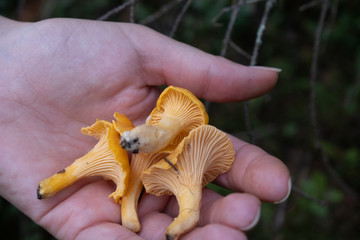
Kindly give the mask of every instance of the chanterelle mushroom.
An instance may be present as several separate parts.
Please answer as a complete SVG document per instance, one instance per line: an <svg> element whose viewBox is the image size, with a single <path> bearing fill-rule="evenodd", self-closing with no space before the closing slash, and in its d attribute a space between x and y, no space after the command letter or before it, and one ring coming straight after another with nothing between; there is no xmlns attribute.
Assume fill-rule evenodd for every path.
<svg viewBox="0 0 360 240"><path fill-rule="evenodd" d="M140 152L147 153L155 153L167 147L167 149L174 149L179 142L193 129L201 125L208 123L208 116L204 106L201 101L194 96L190 91L179 87L169 86L162 93L157 101L157 105L148 118L145 124L136 127L130 131L124 132L121 139L121 146L125 149L134 153Z"/></svg>
<svg viewBox="0 0 360 240"><path fill-rule="evenodd" d="M119 202L125 191L128 184L129 171L130 171L127 152L119 145L120 138L112 123L102 120L98 120L91 126L81 129L82 133L88 135L92 136L99 140L97 144L84 156L76 160L69 166L50 177L41 181L38 186L37 193L38 199L49 198L56 194L59 191L70 185L79 179L86 176L101 176L108 180L112 180L116 185L116 189L109 197L113 197L115 202Z"/></svg>
<svg viewBox="0 0 360 240"><path fill-rule="evenodd" d="M128 189L125 194L122 198L121 205L121 213L122 225L134 232L139 232L141 228L140 222L138 218L137 212L137 208L140 195L143 188L143 184L140 177L144 170L145 170L169 154L165 152L161 152L159 153L150 154L140 153L132 156L130 164L130 172Z"/></svg>
<svg viewBox="0 0 360 240"><path fill-rule="evenodd" d="M235 154L233 146L226 134L214 127L209 125L203 125L191 131L189 134L167 158L175 166L173 166L163 159L144 172L142 176L143 183L147 192L157 195L172 194L176 196L179 206L179 214L170 225L166 232L166 239L176 239L182 234L191 230L197 224L199 217L202 187L212 181L219 175L229 170L234 160Z"/></svg>
<svg viewBox="0 0 360 240"><path fill-rule="evenodd" d="M114 115L114 119L115 117L116 121L113 120L112 122L114 127L119 134L122 135L124 132L132 130L134 127L133 123L131 121L126 115L115 112Z"/></svg>

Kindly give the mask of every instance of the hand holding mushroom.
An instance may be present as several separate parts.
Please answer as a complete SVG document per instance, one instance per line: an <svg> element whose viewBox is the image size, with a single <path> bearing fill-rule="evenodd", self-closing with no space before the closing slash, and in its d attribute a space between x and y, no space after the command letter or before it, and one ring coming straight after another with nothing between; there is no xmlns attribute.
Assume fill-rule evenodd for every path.
<svg viewBox="0 0 360 240"><path fill-rule="evenodd" d="M135 126L141 125L154 107L159 94L158 86L166 84L180 86L189 90L199 97L214 101L240 101L264 94L276 83L277 73L270 70L245 67L211 55L172 40L142 26L72 19L53 19L35 23L22 23L0 18L2 34L0 40L0 46L3 53L0 57L1 64L6 71L0 73L1 117L1 129L0 194L37 223L43 227L58 239L111 239L115 238L152 239L163 239L167 228L179 214L177 198L167 195L159 197L144 192L138 204L138 217L141 223L141 231L136 234L121 225L121 205L108 198L117 188L112 181L104 181L102 177L94 176L80 179L51 198L37 201L35 191L40 181L71 165L75 159L80 158L101 140L82 135L79 129L85 126L90 126L98 119L110 121L114 112L123 113L133 121ZM282 162L256 147L230 136L235 152L235 160L230 170L216 179L216 183L241 193L235 193L223 197L209 189L202 189L199 223L192 231L183 235L183 239L189 238L220 239L246 239L244 231L252 226L259 212L261 200L274 202L286 198L289 191L289 172ZM180 166L175 164L180 172Z"/></svg>

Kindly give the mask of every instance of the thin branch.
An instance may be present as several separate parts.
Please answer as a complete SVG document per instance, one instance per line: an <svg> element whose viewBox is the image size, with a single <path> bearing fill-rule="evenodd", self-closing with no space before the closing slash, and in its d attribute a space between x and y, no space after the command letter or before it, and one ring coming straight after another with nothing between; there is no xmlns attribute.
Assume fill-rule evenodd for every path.
<svg viewBox="0 0 360 240"><path fill-rule="evenodd" d="M253 51L252 57L251 59L250 66L252 66L256 65L257 59L259 52L260 47L262 43L262 38L266 25L270 11L274 4L276 0L267 0L266 5L261 21L257 32L257 36L255 41L255 45Z"/></svg>
<svg viewBox="0 0 360 240"><path fill-rule="evenodd" d="M318 6L316 5L320 4L320 1L319 0L315 0L304 4L299 7L299 11L301 12L313 7Z"/></svg>
<svg viewBox="0 0 360 240"><path fill-rule="evenodd" d="M215 26L221 26L223 25L217 22L220 17L224 14L233 10L233 7L234 9L236 5L232 5L232 6L225 7L222 9L220 11L211 21L211 23Z"/></svg>
<svg viewBox="0 0 360 240"><path fill-rule="evenodd" d="M184 0L175 0L173 1L168 3L161 7L157 12L152 15L148 16L148 17L141 21L140 20L140 24L146 25L156 20L162 16L163 15L167 13L175 7Z"/></svg>
<svg viewBox="0 0 360 240"><path fill-rule="evenodd" d="M230 43L229 44L232 49L239 54L250 60L251 59L251 55L243 49L241 48L236 44L232 41L230 39Z"/></svg>
<svg viewBox="0 0 360 240"><path fill-rule="evenodd" d="M130 10L129 19L130 17L129 22L131 23L135 23L135 8L137 1L138 0L131 0Z"/></svg>
<svg viewBox="0 0 360 240"><path fill-rule="evenodd" d="M238 0L237 5L236 3L235 7L232 7L232 10L229 23L228 24L226 32L224 37L222 46L221 53L220 55L224 57L226 54L229 43L230 42L231 34L233 31L236 19L240 10L240 9L244 2L244 0Z"/></svg>
<svg viewBox="0 0 360 240"><path fill-rule="evenodd" d="M309 105L310 111L310 115L312 127L314 133L315 141L315 148L320 151L322 161L326 169L334 181L339 185L341 189L349 195L356 199L358 195L351 187L346 184L337 172L331 165L329 161L328 157L323 147L323 140L322 138L318 120L316 104L316 98L315 83L318 76L318 67L320 47L321 38L325 21L326 16L329 8L329 0L323 0L317 28L316 30L311 69L310 76L310 100Z"/></svg>
<svg viewBox="0 0 360 240"><path fill-rule="evenodd" d="M98 20L102 21L107 19L112 16L120 12L126 8L135 4L138 0L130 0L112 9L97 19Z"/></svg>
<svg viewBox="0 0 360 240"><path fill-rule="evenodd" d="M320 200L306 193L296 186L294 184L292 187L292 192L297 194L301 197L312 202L313 202L318 205L323 207L327 207L329 205L327 201L325 200Z"/></svg>
<svg viewBox="0 0 360 240"><path fill-rule="evenodd" d="M180 24L180 23L183 19L185 15L185 14L190 6L192 2L192 0L187 0L187 1L183 7L181 11L178 15L173 26L169 35L172 39L173 38Z"/></svg>
<svg viewBox="0 0 360 240"><path fill-rule="evenodd" d="M318 120L316 106L316 99L315 82L317 78L318 70L318 60L320 45L321 36L328 7L328 0L323 0L323 3L319 20L318 26L316 31L315 40L313 51L313 55L310 76L310 105L311 121L315 137L316 143L316 148L320 148L321 144L321 139L320 130L318 124Z"/></svg>
<svg viewBox="0 0 360 240"><path fill-rule="evenodd" d="M228 8L232 10L231 15L227 28L225 35L222 42L222 47L221 51L220 56L225 57L230 41L231 36L235 23L237 16L240 10L240 8L244 3L245 0L239 0L237 1L239 2ZM209 101L205 101L205 107L206 111L209 111L211 104L211 102Z"/></svg>
<svg viewBox="0 0 360 240"><path fill-rule="evenodd" d="M275 2L275 0L267 0L264 12L259 26L257 32L257 36L255 42L253 51L252 56L250 62L250 66L255 66L257 61L258 56L260 47L262 43L262 38L266 25L270 11L272 7ZM244 109L245 123L250 141L253 144L255 144L255 139L252 128L250 118L250 103L251 102L248 101L244 102Z"/></svg>
<svg viewBox="0 0 360 240"><path fill-rule="evenodd" d="M213 25L217 26L221 26L223 24L220 24L217 22L220 17L224 14L226 13L235 10L233 9L238 7L238 4L236 4L229 6L225 7L219 11L219 12L211 21ZM244 4L251 4L263 1L266 1L264 0L248 0L243 3Z"/></svg>

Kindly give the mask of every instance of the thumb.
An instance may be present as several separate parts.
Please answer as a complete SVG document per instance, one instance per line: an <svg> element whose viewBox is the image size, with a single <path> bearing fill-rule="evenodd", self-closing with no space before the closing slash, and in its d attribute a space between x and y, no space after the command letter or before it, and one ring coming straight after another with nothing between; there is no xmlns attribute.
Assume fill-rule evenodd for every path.
<svg viewBox="0 0 360 240"><path fill-rule="evenodd" d="M263 67L248 67L228 60L222 57L212 55L190 46L176 41L145 27L137 26L137 31L126 31L134 34L132 39L136 48L138 53L141 53L142 62L142 66L152 77L145 79L147 85L160 85L167 84L187 88L199 97L212 101L220 102L245 100L262 95L269 91L275 85L277 81L279 69Z"/></svg>

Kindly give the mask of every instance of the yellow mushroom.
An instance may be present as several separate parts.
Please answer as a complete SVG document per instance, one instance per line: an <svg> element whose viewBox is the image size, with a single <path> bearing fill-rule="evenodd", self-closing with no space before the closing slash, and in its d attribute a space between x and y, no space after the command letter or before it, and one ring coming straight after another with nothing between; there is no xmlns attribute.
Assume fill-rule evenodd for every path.
<svg viewBox="0 0 360 240"><path fill-rule="evenodd" d="M87 176L101 176L108 180L112 180L116 185L116 189L109 197L113 197L115 202L119 202L121 197L123 196L128 184L129 170L130 172L128 157L127 153L119 144L120 137L113 124L103 120L98 120L91 126L81 129L82 133L88 135L92 136L99 140L97 144L85 155L77 159L69 166L50 177L41 181L38 186L37 193L38 199L49 198L53 196L61 190L69 186L80 178Z"/></svg>
<svg viewBox="0 0 360 240"><path fill-rule="evenodd" d="M160 152L162 153L146 154L140 153L132 156L130 164L130 172L128 189L122 199L121 204L121 211L122 225L134 232L140 232L141 227L137 212L138 207L138 203L141 192L143 188L143 184L140 177L144 170L145 170L155 163L162 159L169 154L165 152Z"/></svg>
<svg viewBox="0 0 360 240"><path fill-rule="evenodd" d="M112 122L114 127L119 134L122 135L125 131L129 131L133 129L134 127L133 123L132 122L126 115L115 112L114 115L114 119L115 117L116 121L113 120Z"/></svg>
<svg viewBox="0 0 360 240"><path fill-rule="evenodd" d="M145 153L153 153L164 150L173 150L181 140L193 129L201 125L208 123L208 116L202 102L198 99L189 91L180 87L168 86L162 93L157 101L157 105L148 118L145 124L136 127L130 131L124 132L121 139L121 146L125 149L134 153L142 152Z"/></svg>
<svg viewBox="0 0 360 240"><path fill-rule="evenodd" d="M219 175L229 170L234 160L235 154L233 146L226 134L214 127L209 125L203 125L193 130L189 134L167 158L158 162L144 172L142 176L143 183L147 192L157 195L172 194L176 196L179 206L179 214L170 225L166 232L166 239L177 239L180 235L189 231L198 224L202 189L205 185L212 181Z"/></svg>

